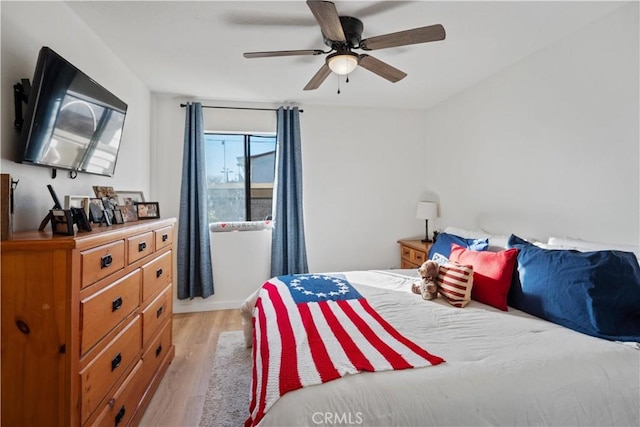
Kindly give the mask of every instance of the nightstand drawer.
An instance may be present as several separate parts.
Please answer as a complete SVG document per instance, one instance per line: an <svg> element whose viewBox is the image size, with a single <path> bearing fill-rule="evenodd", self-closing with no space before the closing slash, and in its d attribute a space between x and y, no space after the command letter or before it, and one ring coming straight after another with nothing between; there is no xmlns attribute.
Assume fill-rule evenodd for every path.
<svg viewBox="0 0 640 427"><path fill-rule="evenodd" d="M415 264L413 264L405 260L401 260L401 269L417 269L419 266Z"/></svg>
<svg viewBox="0 0 640 427"><path fill-rule="evenodd" d="M398 241L401 251L401 268L406 269L417 268L421 266L424 262L428 260L428 253L432 244L431 242L423 242L418 239L403 239Z"/></svg>
<svg viewBox="0 0 640 427"><path fill-rule="evenodd" d="M427 254L424 252L417 251L412 249L411 252L411 261L417 264L421 264L425 262L427 259Z"/></svg>
<svg viewBox="0 0 640 427"><path fill-rule="evenodd" d="M420 264L424 263L427 259L427 253L410 248L405 246L401 246L401 258L414 264Z"/></svg>

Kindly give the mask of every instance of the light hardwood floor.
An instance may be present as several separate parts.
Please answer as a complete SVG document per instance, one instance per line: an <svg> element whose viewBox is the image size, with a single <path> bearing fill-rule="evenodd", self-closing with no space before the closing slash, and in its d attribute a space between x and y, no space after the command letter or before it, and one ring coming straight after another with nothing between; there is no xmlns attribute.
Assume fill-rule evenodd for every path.
<svg viewBox="0 0 640 427"><path fill-rule="evenodd" d="M198 426L202 411L216 349L218 337L221 332L242 330L240 310L221 310L217 311L181 314L175 314L173 318L173 341L175 345L175 356L150 403L140 423L140 427L177 427Z"/></svg>

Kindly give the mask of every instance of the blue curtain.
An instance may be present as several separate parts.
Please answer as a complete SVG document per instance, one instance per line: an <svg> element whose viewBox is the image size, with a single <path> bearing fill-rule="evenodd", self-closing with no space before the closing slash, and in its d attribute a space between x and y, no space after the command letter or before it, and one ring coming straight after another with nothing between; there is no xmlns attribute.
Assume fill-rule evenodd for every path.
<svg viewBox="0 0 640 427"><path fill-rule="evenodd" d="M280 107L277 111L277 145L274 214L274 228L272 237L271 276L290 274L307 273L308 269L304 231L303 210L302 182L301 139L300 133L299 112L298 107L290 108Z"/></svg>
<svg viewBox="0 0 640 427"><path fill-rule="evenodd" d="M178 278L178 299L201 297L206 298L214 293L212 269L210 251L210 241L207 210L207 196L202 105L197 103L187 103L186 110L181 191L179 217L177 258Z"/></svg>

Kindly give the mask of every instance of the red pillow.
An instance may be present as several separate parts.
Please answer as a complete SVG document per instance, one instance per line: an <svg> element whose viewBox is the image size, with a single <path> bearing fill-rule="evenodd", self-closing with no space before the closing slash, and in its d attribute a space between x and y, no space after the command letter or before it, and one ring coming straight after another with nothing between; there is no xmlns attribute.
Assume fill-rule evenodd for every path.
<svg viewBox="0 0 640 427"><path fill-rule="evenodd" d="M511 283L513 271L516 263L518 250L514 248L505 250L500 252L478 251L469 250L453 243L449 261L472 266L474 272L472 293L471 298L504 311L507 311L507 297Z"/></svg>

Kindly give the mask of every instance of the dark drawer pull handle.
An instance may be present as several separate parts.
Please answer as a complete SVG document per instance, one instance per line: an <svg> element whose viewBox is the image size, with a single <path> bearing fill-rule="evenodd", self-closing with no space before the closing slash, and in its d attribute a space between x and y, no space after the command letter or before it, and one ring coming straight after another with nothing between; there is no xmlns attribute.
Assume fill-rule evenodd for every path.
<svg viewBox="0 0 640 427"><path fill-rule="evenodd" d="M111 266L113 261L112 255L108 254L101 257L101 269L107 268Z"/></svg>
<svg viewBox="0 0 640 427"><path fill-rule="evenodd" d="M156 350L155 352L156 358L161 354L162 350L162 345L159 345Z"/></svg>
<svg viewBox="0 0 640 427"><path fill-rule="evenodd" d="M168 239L168 234L163 234L162 237L162 242L166 242Z"/></svg>
<svg viewBox="0 0 640 427"><path fill-rule="evenodd" d="M157 270L156 273L156 278L158 278L162 276L163 272L163 271L161 268Z"/></svg>
<svg viewBox="0 0 640 427"><path fill-rule="evenodd" d="M138 248L139 252L143 252L146 248L147 246L146 242L141 242L140 244L139 242Z"/></svg>
<svg viewBox="0 0 640 427"><path fill-rule="evenodd" d="M111 362L111 369L112 371L116 369L121 363L122 359L121 353L118 353Z"/></svg>
<svg viewBox="0 0 640 427"><path fill-rule="evenodd" d="M112 312L114 312L119 309L121 308L123 301L122 302L122 297L119 297L112 301Z"/></svg>
<svg viewBox="0 0 640 427"><path fill-rule="evenodd" d="M157 309L156 316L158 319L161 316L164 310L164 305L162 306L161 307Z"/></svg>
<svg viewBox="0 0 640 427"><path fill-rule="evenodd" d="M123 405L118 412L115 417L115 425L117 426L123 419L126 413L125 406Z"/></svg>

